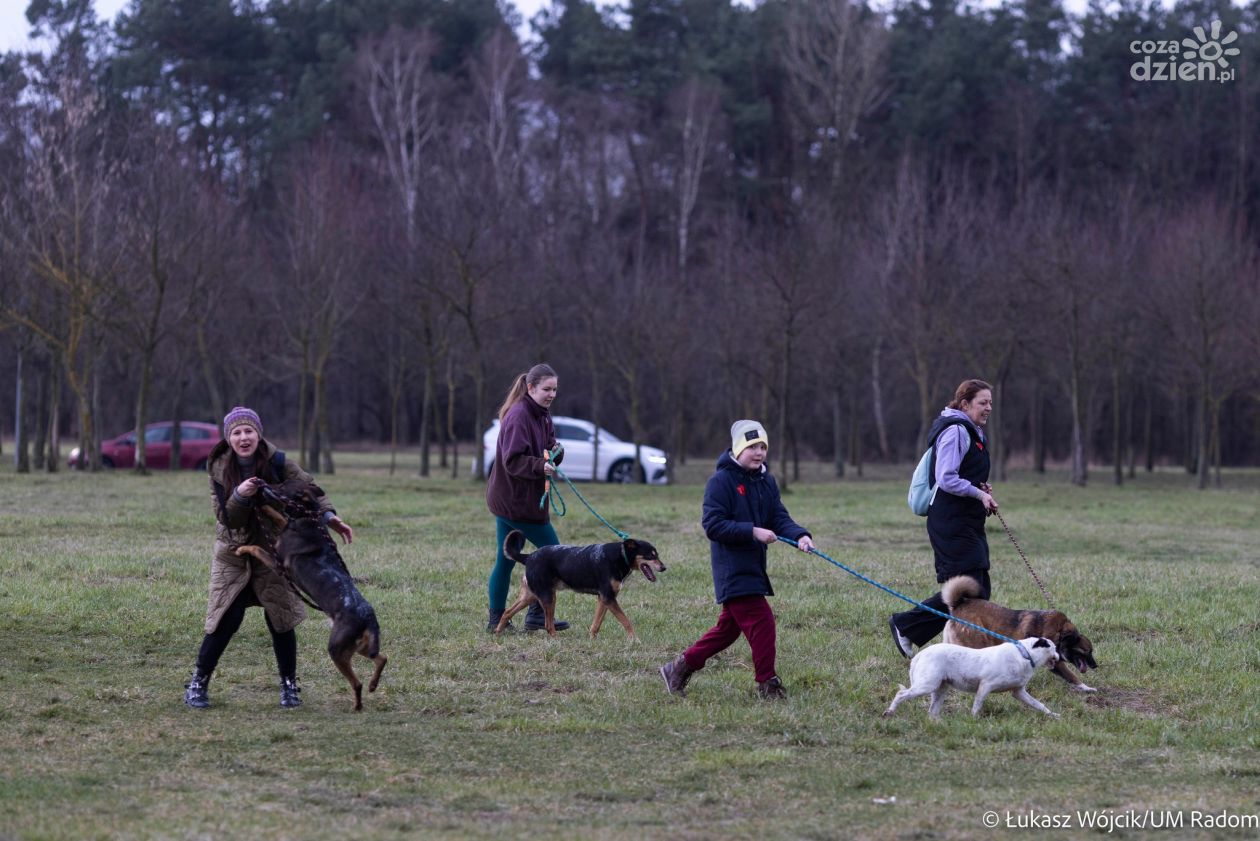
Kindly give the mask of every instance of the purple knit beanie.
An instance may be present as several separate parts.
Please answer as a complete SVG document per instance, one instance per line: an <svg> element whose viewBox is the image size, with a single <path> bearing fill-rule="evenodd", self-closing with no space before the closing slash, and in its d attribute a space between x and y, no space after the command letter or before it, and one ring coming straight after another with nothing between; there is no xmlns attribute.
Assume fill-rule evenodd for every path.
<svg viewBox="0 0 1260 841"><path fill-rule="evenodd" d="M233 428L242 425L248 425L253 427L261 439L263 435L263 427L258 414L249 408L239 406L230 410L223 420L223 433L225 439L229 438Z"/></svg>

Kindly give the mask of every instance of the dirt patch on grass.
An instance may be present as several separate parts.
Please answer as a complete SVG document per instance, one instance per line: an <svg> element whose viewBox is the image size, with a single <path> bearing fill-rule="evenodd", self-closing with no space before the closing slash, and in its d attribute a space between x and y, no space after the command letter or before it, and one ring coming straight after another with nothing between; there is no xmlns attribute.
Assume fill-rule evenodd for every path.
<svg viewBox="0 0 1260 841"><path fill-rule="evenodd" d="M1096 693L1090 694L1085 697L1086 704L1093 707L1108 709L1123 709L1149 717L1154 717L1158 715L1166 716L1170 714L1169 706L1161 703L1153 693L1143 690L1117 689L1101 689Z"/></svg>

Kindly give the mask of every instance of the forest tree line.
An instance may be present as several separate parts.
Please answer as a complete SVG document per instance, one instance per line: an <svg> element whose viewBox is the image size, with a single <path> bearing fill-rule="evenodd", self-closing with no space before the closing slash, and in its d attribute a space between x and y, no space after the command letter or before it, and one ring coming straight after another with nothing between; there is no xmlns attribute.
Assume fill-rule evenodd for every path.
<svg viewBox="0 0 1260 841"><path fill-rule="evenodd" d="M0 57L0 423L20 470L58 470L62 439L73 438L97 465L101 438L163 418L218 420L231 405L251 405L311 470L332 472L339 442L420 446L419 472L470 470L453 458L455 442L480 440L513 376L544 359L561 373L559 413L577 415L678 457L715 455L734 417L760 417L776 435L776 469L789 478L802 457L833 460L838 474L919 455L927 427L962 378L983 377L996 387L990 433L999 477L1011 465L1067 464L1077 484L1102 467L1116 483L1159 464L1181 465L1207 487L1225 466L1260 463L1260 171L1255 162L1260 96L1260 3L1098 3L1074 17L1056 0L1022 0L987 9L940 0L875 7L844 0L633 0L605 9L585 0L554 1L525 27L511 6L488 0L133 0L111 25L98 20L91 0L32 0L26 15L48 49ZM1227 81L1146 82L1131 72L1143 42L1178 42L1218 20L1232 47Z"/></svg>

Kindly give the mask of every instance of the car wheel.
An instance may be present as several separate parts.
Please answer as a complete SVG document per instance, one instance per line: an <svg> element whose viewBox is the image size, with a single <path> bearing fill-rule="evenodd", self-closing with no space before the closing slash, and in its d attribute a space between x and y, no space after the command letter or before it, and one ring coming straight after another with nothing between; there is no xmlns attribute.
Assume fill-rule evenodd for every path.
<svg viewBox="0 0 1260 841"><path fill-rule="evenodd" d="M635 473L633 461L629 459L622 459L613 463L609 470L607 480L611 483L618 483L627 484L635 482Z"/></svg>
<svg viewBox="0 0 1260 841"><path fill-rule="evenodd" d="M206 471L208 466L207 459L203 458L196 462L193 468L195 471L204 472Z"/></svg>
<svg viewBox="0 0 1260 841"><path fill-rule="evenodd" d="M107 456L102 456L102 467L111 470L115 468L115 463L111 458Z"/></svg>

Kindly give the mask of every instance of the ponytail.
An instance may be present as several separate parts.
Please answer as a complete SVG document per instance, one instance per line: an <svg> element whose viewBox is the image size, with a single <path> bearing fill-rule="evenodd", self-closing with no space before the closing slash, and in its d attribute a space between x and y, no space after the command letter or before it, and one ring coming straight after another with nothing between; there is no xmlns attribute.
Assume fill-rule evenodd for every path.
<svg viewBox="0 0 1260 841"><path fill-rule="evenodd" d="M527 375L523 373L516 377L508 391L503 402L499 408L498 413L498 417L501 423L509 409L527 394Z"/></svg>

